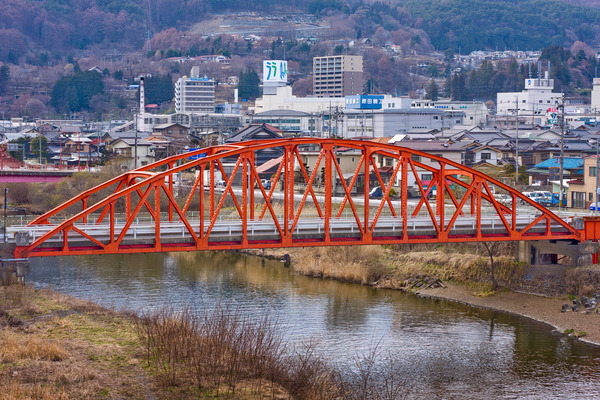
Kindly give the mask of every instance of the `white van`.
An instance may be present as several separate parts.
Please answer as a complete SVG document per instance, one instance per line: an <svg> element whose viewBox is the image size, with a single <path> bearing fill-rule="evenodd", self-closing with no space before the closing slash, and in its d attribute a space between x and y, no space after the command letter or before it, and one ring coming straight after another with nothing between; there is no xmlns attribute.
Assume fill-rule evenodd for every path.
<svg viewBox="0 0 600 400"><path fill-rule="evenodd" d="M219 180L218 182L217 180L215 187L218 190L216 191L224 192L226 188L227 184L227 182L223 180Z"/></svg>

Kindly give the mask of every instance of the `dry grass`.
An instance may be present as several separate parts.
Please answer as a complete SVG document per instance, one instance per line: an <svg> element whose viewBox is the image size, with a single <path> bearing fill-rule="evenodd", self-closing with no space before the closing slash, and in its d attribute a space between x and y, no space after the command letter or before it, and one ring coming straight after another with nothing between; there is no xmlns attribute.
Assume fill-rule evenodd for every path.
<svg viewBox="0 0 600 400"><path fill-rule="evenodd" d="M365 284L371 283L381 278L385 273L383 261L384 252L383 248L376 246L340 246L338 247L324 247L300 249L293 251L294 259L294 270L302 275L339 279L350 282Z"/></svg>
<svg viewBox="0 0 600 400"><path fill-rule="evenodd" d="M139 346L128 318L90 303L77 300L49 291L36 291L31 288L11 286L0 288L0 318L12 323L0 324L0 399L46 399L79 398L86 399L123 398L142 399L154 391L143 369L142 361L136 356ZM158 398L166 397L155 391L154 396Z"/></svg>
<svg viewBox="0 0 600 400"><path fill-rule="evenodd" d="M20 334L8 331L0 332L0 362L7 363L14 363L18 361L26 360L60 361L67 358L68 354L66 350L54 340L49 339L38 336L33 336Z"/></svg>
<svg viewBox="0 0 600 400"><path fill-rule="evenodd" d="M2 385L0 392L0 400L32 399L41 400L59 400L68 399L69 397L64 390L51 387L42 384L24 385L20 383L17 379L11 379L6 383Z"/></svg>
<svg viewBox="0 0 600 400"><path fill-rule="evenodd" d="M460 244L451 246L429 245L401 245L385 247L379 246L358 246L287 249L292 256L294 271L303 275L336 279L364 284L373 284L377 286L397 289L405 286L406 281L414 277L430 277L461 282L488 282L490 277L489 254L479 246ZM500 248L495 255L495 278L504 286L510 286L523 276L523 265L513 261L512 257L505 255L511 253L510 248Z"/></svg>

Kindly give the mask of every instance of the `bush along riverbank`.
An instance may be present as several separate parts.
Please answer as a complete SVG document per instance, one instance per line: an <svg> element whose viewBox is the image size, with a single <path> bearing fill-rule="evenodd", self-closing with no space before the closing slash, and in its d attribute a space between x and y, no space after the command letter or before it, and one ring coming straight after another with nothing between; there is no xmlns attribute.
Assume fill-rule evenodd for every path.
<svg viewBox="0 0 600 400"><path fill-rule="evenodd" d="M410 291L422 296L451 300L477 307L492 309L524 316L553 326L557 331L600 346L600 313L591 313L584 307L578 312L564 312L565 303L571 304L577 297L594 295L600 288L600 265L572 268L562 265L526 266L513 260L514 250L510 242L497 242L490 244L447 244L379 246L361 246L278 249L249 252L254 254L288 261L295 273L310 276L352 282L380 288Z"/></svg>
<svg viewBox="0 0 600 400"><path fill-rule="evenodd" d="M207 311L175 310L166 309L140 316L109 310L89 302L79 300L48 290L36 290L23 285L0 286L0 400L27 399L226 399L295 399L302 400L323 399L403 398L409 393L397 360L388 359L376 349L356 358L354 371L338 370L317 355L315 344L309 343L291 346L283 340L279 325L271 318L254 319L226 306Z"/></svg>

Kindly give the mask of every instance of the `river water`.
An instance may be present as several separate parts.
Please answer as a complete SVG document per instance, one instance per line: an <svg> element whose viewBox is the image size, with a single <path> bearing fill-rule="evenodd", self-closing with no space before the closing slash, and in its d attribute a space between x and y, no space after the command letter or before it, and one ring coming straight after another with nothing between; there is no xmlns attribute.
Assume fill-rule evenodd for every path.
<svg viewBox="0 0 600 400"><path fill-rule="evenodd" d="M487 310L480 310L447 301L427 299L404 293L295 275L280 262L228 252L192 252L184 253L72 257L33 259L28 281L39 287L49 287L67 294L115 308L144 312L168 306L174 308L211 309L220 304L257 316L266 315L276 319L283 334L290 343L315 343L320 353L332 363L341 368L353 368L357 359L376 350L379 359L393 359L401 368L411 398L452 399L600 399L600 348L569 339L552 331L550 327L524 318Z"/></svg>

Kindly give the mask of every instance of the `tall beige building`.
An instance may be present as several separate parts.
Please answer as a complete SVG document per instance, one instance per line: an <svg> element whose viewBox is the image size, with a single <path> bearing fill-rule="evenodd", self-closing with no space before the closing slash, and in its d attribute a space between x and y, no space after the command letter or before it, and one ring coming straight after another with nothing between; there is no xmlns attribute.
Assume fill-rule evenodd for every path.
<svg viewBox="0 0 600 400"><path fill-rule="evenodd" d="M318 97L342 97L350 95L363 94L363 60L362 56L337 55L339 56L333 56L317 57L313 58L313 94Z"/></svg>

